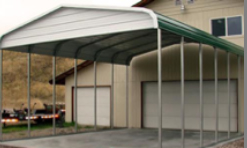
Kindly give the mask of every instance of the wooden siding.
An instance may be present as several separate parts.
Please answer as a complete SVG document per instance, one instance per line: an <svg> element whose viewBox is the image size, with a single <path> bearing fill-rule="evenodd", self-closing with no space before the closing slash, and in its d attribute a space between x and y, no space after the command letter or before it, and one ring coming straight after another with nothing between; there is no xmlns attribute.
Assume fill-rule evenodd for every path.
<svg viewBox="0 0 247 148"><path fill-rule="evenodd" d="M210 20L214 18L218 18L232 16L244 16L244 4L244 0L195 0L194 4L187 4L187 1L184 1L185 8L185 12L180 10L180 6L176 6L175 4L175 0L156 0L147 6L147 8L151 9L159 13L183 22L192 26L198 28L207 32L211 33L211 24L210 26L211 21ZM244 35L240 35L242 36L227 37L223 37L223 38L241 46L244 47ZM244 17L243 18L243 25L244 23Z"/></svg>

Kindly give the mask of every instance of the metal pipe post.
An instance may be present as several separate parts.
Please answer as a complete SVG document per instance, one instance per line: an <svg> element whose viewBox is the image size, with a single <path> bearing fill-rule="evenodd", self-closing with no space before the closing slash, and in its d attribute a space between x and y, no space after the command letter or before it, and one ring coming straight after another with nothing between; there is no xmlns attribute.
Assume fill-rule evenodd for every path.
<svg viewBox="0 0 247 148"><path fill-rule="evenodd" d="M239 102L238 100L239 104L238 103L239 107L239 112L241 112L240 108L241 104L241 101L240 101L242 97L242 94L240 93L242 93L240 88L241 88L242 81L241 80L242 74L241 76L242 69L241 65L242 67L241 62L241 56L238 56L238 82L239 86L238 93L238 98ZM240 125L239 126L240 128ZM240 133L240 130L239 131Z"/></svg>
<svg viewBox="0 0 247 148"><path fill-rule="evenodd" d="M2 75L3 71L3 51L4 50L0 49L0 121L2 121L2 104L3 98L2 91L3 93L2 88L3 84L2 77L3 73ZM2 136L3 138L2 133L2 122L0 122L0 138L1 142L3 139ZM1 42L1 37L0 40Z"/></svg>
<svg viewBox="0 0 247 148"><path fill-rule="evenodd" d="M56 135L56 56L53 56L53 135Z"/></svg>
<svg viewBox="0 0 247 148"><path fill-rule="evenodd" d="M219 124L219 103L218 88L218 51L216 47L214 50L214 65L215 65L214 67L215 71L214 69L215 73L215 112L216 124L215 128L216 126L215 131L215 140L216 144L218 142L218 138Z"/></svg>
<svg viewBox="0 0 247 148"><path fill-rule="evenodd" d="M203 131L204 127L204 104L203 100L204 102L203 95L203 52L202 43L200 43L199 56L199 65L200 73L199 71L200 75L200 124L201 122L200 127L200 147L203 147L203 133L204 129Z"/></svg>
<svg viewBox="0 0 247 148"><path fill-rule="evenodd" d="M230 77L230 52L227 52L227 74L228 88L228 139L230 139L231 133L231 103L230 90L231 92L230 85L230 80L231 82Z"/></svg>
<svg viewBox="0 0 247 148"><path fill-rule="evenodd" d="M111 93L112 98L111 101L111 129L115 128L114 127L114 98L115 100L114 93L114 64L112 64L112 71L111 78L112 76L111 81L111 90L112 88Z"/></svg>
<svg viewBox="0 0 247 148"><path fill-rule="evenodd" d="M182 114L181 123L181 147L184 148L185 146L185 105L184 90L184 37L182 37L181 40L180 54L181 68L181 116Z"/></svg>
<svg viewBox="0 0 247 148"><path fill-rule="evenodd" d="M129 128L129 68L130 67L126 66L126 127Z"/></svg>
<svg viewBox="0 0 247 148"><path fill-rule="evenodd" d="M28 86L27 90L28 104L28 137L31 137L31 132L30 134L31 128L31 118L30 120L31 114L31 110L30 106L31 100L31 92L30 94L31 86L31 59L30 46L29 48L29 52L27 56L27 68L28 66L27 75L27 88Z"/></svg>
<svg viewBox="0 0 247 148"><path fill-rule="evenodd" d="M95 60L94 65L94 129L97 130L97 63Z"/></svg>
<svg viewBox="0 0 247 148"><path fill-rule="evenodd" d="M158 57L158 126L159 132L158 136L159 142L159 148L162 148L162 34L161 29L158 29L157 31L158 37L157 35L158 45L158 53L157 51L158 55L157 55Z"/></svg>
<svg viewBox="0 0 247 148"><path fill-rule="evenodd" d="M78 98L77 94L77 90L78 92L77 87L77 79L78 81L77 74L77 59L74 59L74 111L75 125L75 131L77 134L78 130L78 124L77 109L77 96Z"/></svg>

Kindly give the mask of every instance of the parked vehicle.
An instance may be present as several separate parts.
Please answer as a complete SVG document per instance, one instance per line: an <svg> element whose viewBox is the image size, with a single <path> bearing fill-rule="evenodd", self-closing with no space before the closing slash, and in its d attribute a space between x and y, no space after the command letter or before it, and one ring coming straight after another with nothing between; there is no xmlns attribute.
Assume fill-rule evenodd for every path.
<svg viewBox="0 0 247 148"><path fill-rule="evenodd" d="M4 127L5 127L7 123L18 123L19 121L18 113L17 113L12 109L13 110L9 109L4 109L2 113L2 122Z"/></svg>
<svg viewBox="0 0 247 148"><path fill-rule="evenodd" d="M65 104L60 103L56 104L56 113L54 116L53 111L53 105L51 104L42 104L44 105L44 109L35 109L35 107L36 103L35 102L31 110L31 115L32 116L28 117L28 109L26 108L23 109L24 104L22 104L19 110L15 109L4 109L2 112L2 122L5 127L7 123L17 123L20 121L25 121L29 119L37 123L40 123L52 121L55 115L55 117L58 122L56 123L64 123L65 111Z"/></svg>
<svg viewBox="0 0 247 148"><path fill-rule="evenodd" d="M52 120L54 117L55 116L56 120L58 121L64 119L65 113L65 104L56 104L56 114L54 115L53 112L53 105L51 104L43 104L45 109L33 109L32 113L30 117L30 119L35 121L36 123L40 123L52 121ZM27 117L26 115L26 120L29 119L28 115Z"/></svg>

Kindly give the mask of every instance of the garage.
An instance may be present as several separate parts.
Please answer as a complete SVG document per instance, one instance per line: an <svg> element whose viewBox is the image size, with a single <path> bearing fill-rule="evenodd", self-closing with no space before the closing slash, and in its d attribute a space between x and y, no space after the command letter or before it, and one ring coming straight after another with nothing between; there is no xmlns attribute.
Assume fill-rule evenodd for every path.
<svg viewBox="0 0 247 148"><path fill-rule="evenodd" d="M175 129L180 130L182 125L181 120L181 89L180 80L175 82L163 82L162 87L162 99L163 113L162 111L163 128L170 129ZM200 110L199 87L199 81L185 81L185 130L200 130ZM157 108L158 104L157 95L157 82L144 82L143 85L143 128L154 128L158 126L158 112ZM215 99L215 90L214 81L204 81L204 129L207 131L211 131L215 130ZM227 80L220 80L219 83L219 130L226 132L228 129L228 97ZM231 97L231 132L237 132L237 80L231 80L231 89L230 93Z"/></svg>
<svg viewBox="0 0 247 148"><path fill-rule="evenodd" d="M244 59L244 48L220 38L211 35L203 31L148 9L134 8L113 8L78 6L61 6L45 15L30 22L4 35L0 40L0 48L9 51L27 53L27 89L28 115L30 115L31 89L31 54L38 54L52 56L52 80L53 90L52 101L54 106L56 102L56 60L61 57L74 59L74 66L68 74L62 74L58 77L69 77L62 82L67 85L66 90L71 93L66 93L66 121L74 121L73 130L79 134L72 138L66 136L60 139L63 147L68 143L81 147L103 148L124 146L129 147L177 147L201 147L224 140L229 140L235 137L238 133L230 133L237 130L237 81L241 83L243 79L242 72L242 59ZM78 130L78 125L107 126L111 125L112 129L101 134L97 137L98 133L80 134ZM141 66L135 66L141 61L134 61L141 56L145 57L149 53L155 54L155 62L146 59L148 63ZM78 72L78 60L90 61L95 65ZM190 63L192 69L189 73L196 73L191 79L196 79L201 81L187 81L186 75L188 70L186 63ZM56 136L56 108L53 107L52 134ZM213 81L204 81L204 90L202 91L203 74L209 69L211 74L209 78ZM121 131L111 130L116 127L139 128L142 122L143 127L151 129L125 129ZM102 63L109 64L108 74L100 71L105 67L97 67ZM179 80L176 82L164 82L162 86L162 81L173 75L180 76L171 80ZM28 121L27 137L31 139L31 119L29 116ZM203 63L204 55L208 55L208 59L213 65L207 69L207 62ZM173 73L162 73L171 70L167 65L180 68ZM228 131L222 134L215 127L217 118L219 119L220 131ZM180 59L163 56L167 52L175 51L171 55ZM4 77L2 70L3 64L0 65L0 80ZM188 56L197 59L191 62L186 61ZM204 100L204 117L201 113L203 108L200 104ZM0 64L3 58L3 50L0 50ZM53 145L53 140L51 143L38 141L37 143ZM191 50L189 46L193 46L194 53L184 52ZM214 87L219 83L219 91L214 91ZM186 134L184 130L197 130ZM204 137L204 131L211 131L208 135ZM205 127L198 123L204 120ZM2 131L0 127L0 140L2 140ZM0 108L3 97L0 95ZM165 129L176 129L182 131L174 131ZM236 68L233 75L230 70ZM99 87L98 84L111 87ZM219 105L219 112L214 109ZM172 46L180 47L173 50ZM5 91L0 88L0 94ZM143 89L139 86L143 82ZM95 132L102 130L96 128ZM0 87L4 84L1 80ZM156 82L144 82L154 80ZM243 84L238 88L244 88ZM179 93L185 93L185 97ZM220 95L215 97L215 93ZM219 114L219 118L214 115ZM111 100L115 103L110 104ZM115 65L123 66L121 68Z"/></svg>
<svg viewBox="0 0 247 148"><path fill-rule="evenodd" d="M83 125L94 125L94 88L92 87L78 87L77 91L78 93L78 105L77 109L78 115L78 124ZM97 125L100 126L110 126L110 87L98 87L97 90Z"/></svg>

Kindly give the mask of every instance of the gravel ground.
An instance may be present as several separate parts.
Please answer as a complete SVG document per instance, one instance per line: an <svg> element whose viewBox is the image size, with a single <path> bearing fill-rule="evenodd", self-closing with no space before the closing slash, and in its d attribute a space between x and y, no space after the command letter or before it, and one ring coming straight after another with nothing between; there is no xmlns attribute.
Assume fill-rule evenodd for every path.
<svg viewBox="0 0 247 148"><path fill-rule="evenodd" d="M244 148L244 139L237 141L224 146L218 147L221 148Z"/></svg>

